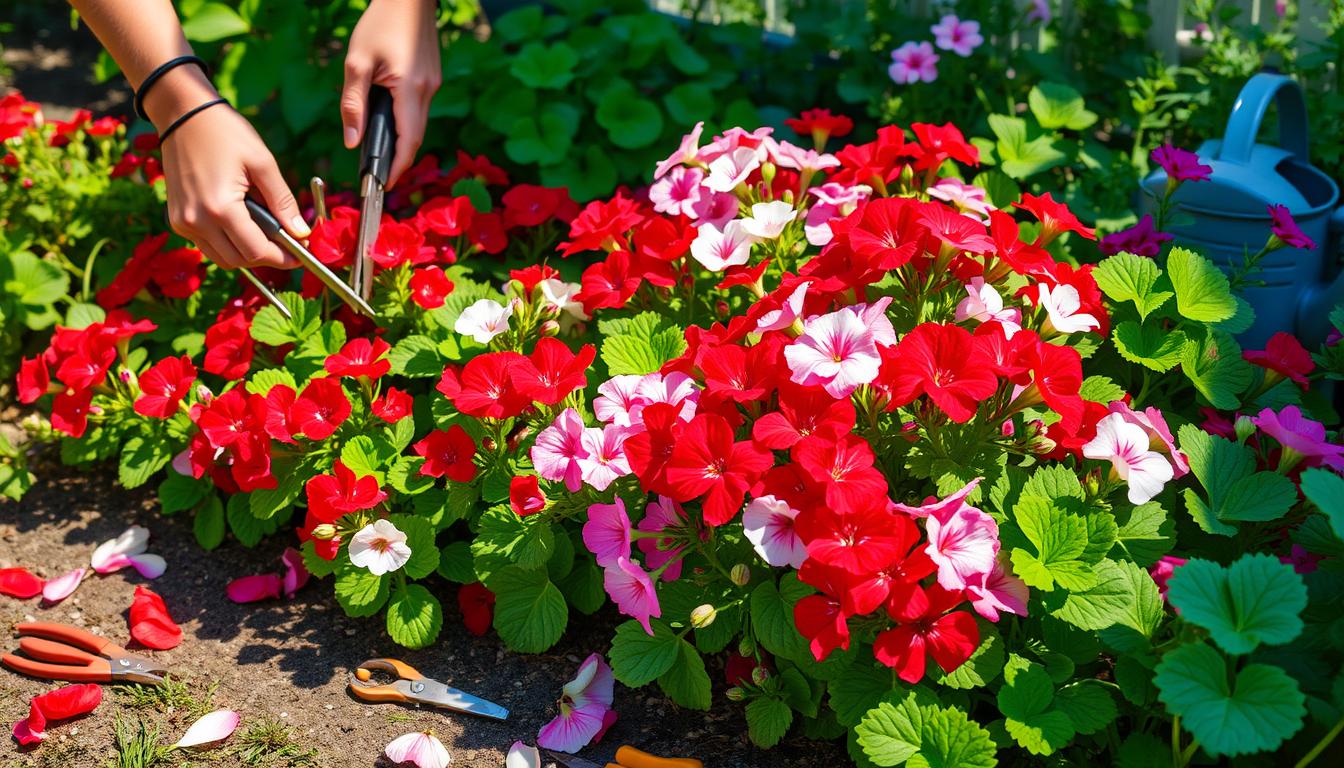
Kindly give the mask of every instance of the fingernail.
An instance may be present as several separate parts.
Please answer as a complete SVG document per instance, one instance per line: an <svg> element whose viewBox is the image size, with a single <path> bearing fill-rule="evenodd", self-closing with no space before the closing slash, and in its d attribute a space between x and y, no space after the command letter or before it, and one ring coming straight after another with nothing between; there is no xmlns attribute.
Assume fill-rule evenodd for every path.
<svg viewBox="0 0 1344 768"><path fill-rule="evenodd" d="M310 228L301 216L295 215L290 222L290 228L291 232L300 237L308 237L311 233Z"/></svg>
<svg viewBox="0 0 1344 768"><path fill-rule="evenodd" d="M344 141L347 148L353 148L357 141L358 133L355 127L346 127L344 133Z"/></svg>

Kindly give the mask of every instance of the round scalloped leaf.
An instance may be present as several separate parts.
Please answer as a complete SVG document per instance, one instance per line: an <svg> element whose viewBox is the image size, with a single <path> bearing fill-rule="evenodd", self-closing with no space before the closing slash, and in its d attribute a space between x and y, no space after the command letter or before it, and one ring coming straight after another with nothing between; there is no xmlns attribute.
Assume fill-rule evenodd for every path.
<svg viewBox="0 0 1344 768"><path fill-rule="evenodd" d="M655 103L641 96L632 88L613 87L607 90L599 103L595 116L598 123L606 129L613 144L624 149L636 149L650 145L661 136L664 123L661 111Z"/></svg>
<svg viewBox="0 0 1344 768"><path fill-rule="evenodd" d="M443 613L441 603L426 588L418 584L409 584L405 589L394 592L388 605L386 625L389 636L397 643L408 648L424 648L437 639L443 624Z"/></svg>
<svg viewBox="0 0 1344 768"><path fill-rule="evenodd" d="M1280 645L1291 641L1299 635L1303 626L1300 614L1307 605L1307 591L1301 577L1288 565L1269 555L1247 555L1227 567L1210 561L1195 559L1176 569L1168 584L1168 598L1184 620L1209 630L1213 640L1229 654L1248 654L1261 644Z"/></svg>
<svg viewBox="0 0 1344 768"><path fill-rule="evenodd" d="M1158 666L1155 682L1160 691L1159 696L1171 713L1180 716L1185 727L1201 744L1205 751L1216 756L1233 756L1273 750L1301 728L1305 712L1305 699L1296 682L1280 668L1262 664L1251 664L1243 668L1230 684L1226 661L1216 650L1203 642L1184 646L1166 654Z"/></svg>
<svg viewBox="0 0 1344 768"><path fill-rule="evenodd" d="M997 765L995 746L988 731L972 721L960 709L918 704L918 693L912 693L898 704L884 702L868 712L855 730L858 744L871 762L879 766L893 766L904 764L921 768L992 768Z"/></svg>

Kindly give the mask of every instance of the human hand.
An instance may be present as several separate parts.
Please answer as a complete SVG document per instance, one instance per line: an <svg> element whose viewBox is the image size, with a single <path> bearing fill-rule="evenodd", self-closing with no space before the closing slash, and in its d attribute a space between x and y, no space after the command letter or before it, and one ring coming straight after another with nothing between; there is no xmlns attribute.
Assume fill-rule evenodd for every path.
<svg viewBox="0 0 1344 768"><path fill-rule="evenodd" d="M441 84L440 50L436 24L438 0L372 0L352 32L345 62L345 83L340 103L346 148L359 146L365 126L369 88L374 84L386 87L391 93L398 137L388 183L389 188L413 162L425 132L430 100Z"/></svg>

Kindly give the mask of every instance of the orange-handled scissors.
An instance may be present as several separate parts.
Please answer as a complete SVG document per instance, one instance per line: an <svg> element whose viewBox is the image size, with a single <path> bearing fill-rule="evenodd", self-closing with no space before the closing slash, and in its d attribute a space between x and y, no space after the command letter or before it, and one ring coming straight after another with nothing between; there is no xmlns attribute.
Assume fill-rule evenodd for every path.
<svg viewBox="0 0 1344 768"><path fill-rule="evenodd" d="M664 758L649 754L625 744L617 750L614 763L607 763L605 768L703 768L702 761L692 758ZM597 764L582 758L547 750L550 758L566 768L600 768Z"/></svg>
<svg viewBox="0 0 1344 768"><path fill-rule="evenodd" d="M426 677L409 665L396 659L379 658L363 661L351 675L349 687L352 694L365 701L406 703L456 711L502 721L510 714L504 707L456 689L436 680ZM373 678L374 671L395 675L395 680L387 684L376 682Z"/></svg>
<svg viewBox="0 0 1344 768"><path fill-rule="evenodd" d="M0 656L0 663L17 672L34 677L73 682L162 684L166 667L154 660L136 655L107 639L70 625L51 623L26 623L15 626L20 638L19 655L12 653Z"/></svg>

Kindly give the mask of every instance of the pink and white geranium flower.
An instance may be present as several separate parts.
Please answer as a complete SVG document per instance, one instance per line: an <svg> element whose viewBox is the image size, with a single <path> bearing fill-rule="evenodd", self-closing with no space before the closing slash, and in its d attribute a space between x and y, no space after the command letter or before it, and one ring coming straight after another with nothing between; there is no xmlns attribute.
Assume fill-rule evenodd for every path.
<svg viewBox="0 0 1344 768"><path fill-rule="evenodd" d="M577 458L582 477L584 483L597 490L604 491L619 477L630 474L631 470L623 449L623 445L630 432L626 429L611 424L601 428L585 428L580 440L584 453Z"/></svg>
<svg viewBox="0 0 1344 768"><path fill-rule="evenodd" d="M790 327L803 314L806 293L811 281L806 281L799 284L784 301L778 309L768 311L762 314L758 320L756 331L760 333Z"/></svg>
<svg viewBox="0 0 1344 768"><path fill-rule="evenodd" d="M705 187L714 192L729 193L745 182L752 172L760 168L761 160L755 148L739 147L731 152L718 157L709 164L709 174L704 183Z"/></svg>
<svg viewBox="0 0 1344 768"><path fill-rule="evenodd" d="M1112 413L1098 421L1095 438L1081 448L1083 455L1091 459L1110 461L1115 475L1128 483L1128 500L1135 505L1146 503L1158 494L1174 474L1171 463L1161 454L1151 450L1148 433L1141 427L1127 421L1122 414Z"/></svg>
<svg viewBox="0 0 1344 768"><path fill-rule="evenodd" d="M797 211L788 203L780 201L752 204L750 217L741 220L742 229L750 236L759 240L771 240L779 237L787 226L797 218Z"/></svg>
<svg viewBox="0 0 1344 768"><path fill-rule="evenodd" d="M611 708L614 696L614 675L600 654L595 653L588 656L580 666L575 678L564 685L559 703L560 714L540 729L537 741L538 747L574 754L596 739L615 721L615 714Z"/></svg>
<svg viewBox="0 0 1344 768"><path fill-rule="evenodd" d="M410 559L412 551L407 543L408 537L391 522L385 519L379 519L366 526L351 537L349 548L349 557L352 564L368 570L372 574L378 576L401 569Z"/></svg>
<svg viewBox="0 0 1344 768"><path fill-rule="evenodd" d="M1006 552L1000 552L992 569L969 583L965 589L975 611L985 619L995 622L999 621L1001 612L1007 612L1026 617L1029 597L1029 589L1025 582L1014 574Z"/></svg>
<svg viewBox="0 0 1344 768"><path fill-rule="evenodd" d="M813 173L826 169L839 167L840 163L839 159L830 153L819 153L814 149L806 149L792 144L786 141L779 141L774 148L776 166Z"/></svg>
<svg viewBox="0 0 1344 768"><path fill-rule="evenodd" d="M692 219L694 226L699 227L709 226L722 230L727 224L735 219L739 211L739 199L732 193L711 192L702 187L702 191L698 200L692 204L689 211L684 214Z"/></svg>
<svg viewBox="0 0 1344 768"><path fill-rule="evenodd" d="M961 300L956 308L954 317L957 322L972 320L982 323L994 321L1000 323L1004 330L1005 336L1010 339L1021 329L1021 311L1014 307L1005 309L1002 298L992 285L985 283L984 278L976 276L972 278L965 286L967 297Z"/></svg>
<svg viewBox="0 0 1344 768"><path fill-rule="evenodd" d="M942 17L940 22L932 27L931 31L935 36L935 42L938 48L952 51L962 57L969 57L977 47L983 43L984 39L980 33L980 25L976 20L962 21L957 16L949 14Z"/></svg>
<svg viewBox="0 0 1344 768"><path fill-rule="evenodd" d="M671 170L679 165L696 163L699 150L699 142L705 124L701 121L696 123L691 132L683 137L677 150L664 160L658 163L655 169L654 180L660 179Z"/></svg>
<svg viewBox="0 0 1344 768"><path fill-rule="evenodd" d="M930 197L948 202L959 209L963 214L979 220L987 219L990 210L995 209L987 202L985 189L965 183L953 178L943 178L927 190Z"/></svg>
<svg viewBox="0 0 1344 768"><path fill-rule="evenodd" d="M746 265L750 257L751 247L756 240L745 228L742 220L733 220L724 225L722 229L708 224L700 227L690 249L692 257L707 269L713 272L721 272L732 266Z"/></svg>
<svg viewBox="0 0 1344 768"><path fill-rule="evenodd" d="M1172 479L1179 479L1189 472L1188 457L1177 447L1175 439L1161 411L1155 407L1149 407L1140 412L1133 410L1129 404L1121 399L1110 403L1107 409L1112 413L1120 414L1126 421L1143 428L1149 437L1151 449L1166 455L1173 465L1174 474Z"/></svg>
<svg viewBox="0 0 1344 768"><path fill-rule="evenodd" d="M698 167L674 167L671 172L653 184L649 189L649 199L653 203L655 211L672 215L690 215L701 197L704 174Z"/></svg>
<svg viewBox="0 0 1344 768"><path fill-rule="evenodd" d="M846 186L835 182L828 183L807 189L808 194L818 199L809 209L805 221L804 229L807 240L812 245L823 246L829 243L833 236L830 221L842 218L850 213L871 194L871 188L865 185Z"/></svg>
<svg viewBox="0 0 1344 768"><path fill-rule="evenodd" d="M579 491L583 482L583 469L579 462L579 458L588 458L588 453L582 442L584 427L581 416L574 408L567 408L558 415L553 423L539 434L531 451L531 458L539 476L549 481L563 481L570 492Z"/></svg>
<svg viewBox="0 0 1344 768"><path fill-rule="evenodd" d="M620 612L637 620L650 636L654 635L649 619L661 616L661 609L653 583L648 574L637 564L624 557L618 557L612 565L606 567L604 573L604 587L607 594L616 604Z"/></svg>
<svg viewBox="0 0 1344 768"><path fill-rule="evenodd" d="M593 504L588 507L588 519L582 527L582 537L585 545L594 555L598 565L605 567L614 563L619 556L627 558L631 555L632 535L631 523L625 509L624 502L618 495L614 504Z"/></svg>
<svg viewBox="0 0 1344 768"><path fill-rule="evenodd" d="M1041 282L1038 286L1038 302L1047 312L1050 324L1058 333L1067 334L1087 331L1100 328L1100 322L1095 316L1081 311L1081 299L1078 290L1070 285L1060 285L1053 287Z"/></svg>
<svg viewBox="0 0 1344 768"><path fill-rule="evenodd" d="M133 567L145 578L153 579L163 574L166 569L166 563L161 556L147 553L150 532L141 526L131 526L116 538L102 543L95 550L91 558L91 565L96 573L106 574L128 567Z"/></svg>
<svg viewBox="0 0 1344 768"><path fill-rule="evenodd" d="M918 42L910 41L891 52L893 62L887 70L892 80L898 84L913 84L921 81L931 83L937 79L938 74L936 66L940 58L929 42Z"/></svg>
<svg viewBox="0 0 1344 768"><path fill-rule="evenodd" d="M480 344L487 344L498 335L509 330L509 321L513 313L513 302L503 305L491 299L481 299L464 309L454 324L454 329L457 333L471 337Z"/></svg>
<svg viewBox="0 0 1344 768"><path fill-rule="evenodd" d="M785 357L792 373L792 382L808 386L821 386L836 399L847 398L861 385L872 382L877 376L880 365L880 358L873 332L857 312L847 308L809 319L804 324L804 334L785 348Z"/></svg>
<svg viewBox="0 0 1344 768"><path fill-rule="evenodd" d="M539 283L544 305L548 309L559 317L562 329L572 325L574 321L583 321L589 319L589 315L585 312L582 302L577 297L583 287L579 284L566 282L558 279L548 278Z"/></svg>
<svg viewBox="0 0 1344 768"><path fill-rule="evenodd" d="M978 581L993 569L1000 546L996 521L978 508L963 504L957 509L930 515L925 523L928 540L926 552L938 567L937 578L939 585L950 590L961 590Z"/></svg>
<svg viewBox="0 0 1344 768"><path fill-rule="evenodd" d="M807 557L807 547L795 531L794 522L800 512L771 494L751 499L743 514L743 523L745 535L761 558L771 565L776 567L789 566L799 569Z"/></svg>

